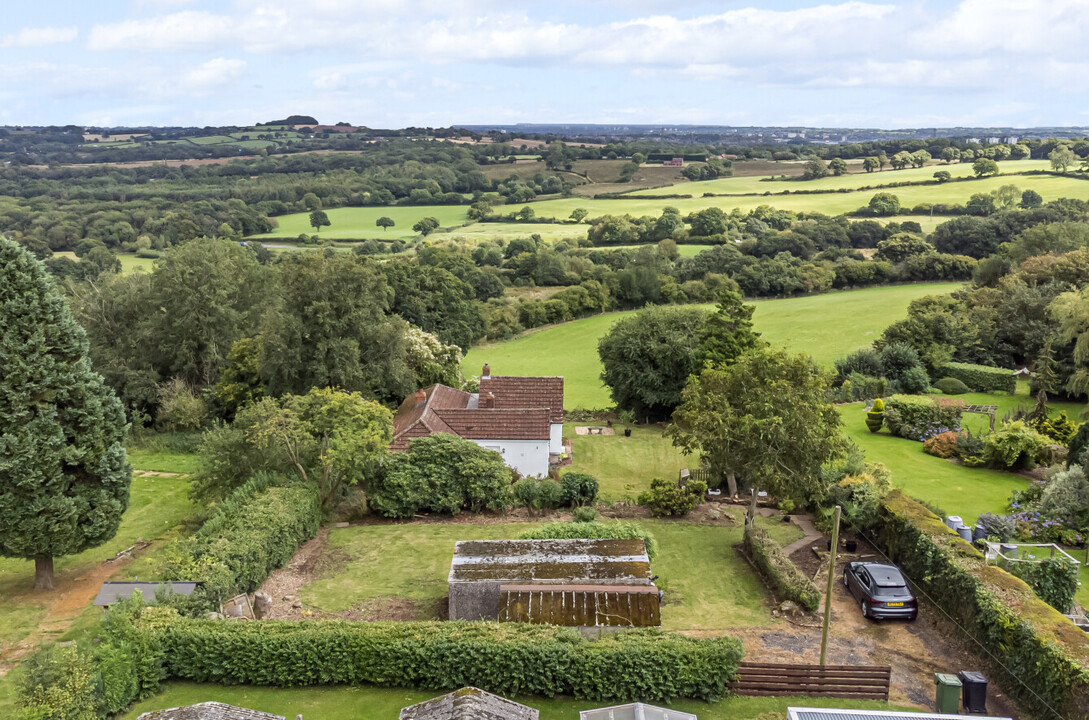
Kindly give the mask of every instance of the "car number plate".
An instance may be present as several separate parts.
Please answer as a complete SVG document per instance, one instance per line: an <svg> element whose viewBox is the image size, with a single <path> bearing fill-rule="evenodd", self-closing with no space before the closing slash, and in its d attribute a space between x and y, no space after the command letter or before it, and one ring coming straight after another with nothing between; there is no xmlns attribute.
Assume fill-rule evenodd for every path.
<svg viewBox="0 0 1089 720"><path fill-rule="evenodd" d="M890 602L885 604L889 607L903 607L905 603L901 602Z"/></svg>

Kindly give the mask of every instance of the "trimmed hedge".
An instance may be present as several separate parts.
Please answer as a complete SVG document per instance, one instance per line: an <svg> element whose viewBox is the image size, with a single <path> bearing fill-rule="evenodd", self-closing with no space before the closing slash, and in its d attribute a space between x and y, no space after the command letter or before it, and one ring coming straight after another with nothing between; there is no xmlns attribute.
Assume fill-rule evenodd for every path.
<svg viewBox="0 0 1089 720"><path fill-rule="evenodd" d="M1011 370L967 363L954 363L945 364L941 369L945 376L960 380L970 389L977 392L1004 391L1014 394L1016 387L1016 377Z"/></svg>
<svg viewBox="0 0 1089 720"><path fill-rule="evenodd" d="M335 620L243 622L181 619L171 608L149 608L141 622L158 651L164 677L205 682L285 687L339 684L438 689L472 686L503 695L568 695L589 700L669 702L679 697L713 701L728 694L727 683L733 678L744 653L738 638L691 638L654 629L624 630L593 640L584 639L578 629L514 623L455 622L352 622Z"/></svg>
<svg viewBox="0 0 1089 720"><path fill-rule="evenodd" d="M894 395L885 402L884 420L891 433L905 438L922 441L941 433L960 430L961 417L965 403L959 400L913 395Z"/></svg>
<svg viewBox="0 0 1089 720"><path fill-rule="evenodd" d="M934 383L934 386L944 394L949 395L956 395L968 393L971 389L962 381L954 377L945 377Z"/></svg>
<svg viewBox="0 0 1089 720"><path fill-rule="evenodd" d="M885 498L879 516L878 543L903 570L912 583L988 650L980 658L989 664L989 672L1033 717L1054 719L1089 716L1089 672L1084 665L1089 662L1089 636L1036 596L1027 584L999 568L987 565L982 554L941 522L940 518L896 489Z"/></svg>
<svg viewBox="0 0 1089 720"><path fill-rule="evenodd" d="M811 580L785 555L780 547L766 531L753 525L746 525L743 537L743 547L763 576L770 582L778 596L795 602L805 609L811 612L818 610L820 600L820 592Z"/></svg>

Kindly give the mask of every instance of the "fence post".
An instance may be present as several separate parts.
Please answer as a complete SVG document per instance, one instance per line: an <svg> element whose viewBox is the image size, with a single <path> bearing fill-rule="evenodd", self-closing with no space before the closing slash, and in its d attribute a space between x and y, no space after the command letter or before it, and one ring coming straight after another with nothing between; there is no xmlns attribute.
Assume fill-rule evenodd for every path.
<svg viewBox="0 0 1089 720"><path fill-rule="evenodd" d="M824 666L826 662L826 652L831 612L832 596L835 573L835 564L838 545L838 540L841 512L841 508L837 505L834 510L833 525L829 563L821 644L820 665Z"/></svg>

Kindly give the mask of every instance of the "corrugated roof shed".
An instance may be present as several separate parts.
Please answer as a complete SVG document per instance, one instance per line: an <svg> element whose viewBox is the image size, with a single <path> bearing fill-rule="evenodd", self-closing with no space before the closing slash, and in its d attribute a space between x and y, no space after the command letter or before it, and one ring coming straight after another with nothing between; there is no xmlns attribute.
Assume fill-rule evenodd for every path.
<svg viewBox="0 0 1089 720"><path fill-rule="evenodd" d="M146 604L154 604L156 595L160 588L165 588L168 594L174 594L188 596L192 594L199 583L186 581L153 581L151 582L104 582L93 604L97 606L107 606L127 598L136 590L140 590Z"/></svg>
<svg viewBox="0 0 1089 720"><path fill-rule="evenodd" d="M217 702L206 702L197 704L148 712L140 715L136 720L285 720L285 716L272 714Z"/></svg>
<svg viewBox="0 0 1089 720"><path fill-rule="evenodd" d="M650 562L642 538L629 539L502 540L461 541L456 543L449 578L450 583L469 582L593 584L652 585Z"/></svg>
<svg viewBox="0 0 1089 720"><path fill-rule="evenodd" d="M539 715L537 710L473 687L466 687L448 694L401 709L399 720L537 720Z"/></svg>
<svg viewBox="0 0 1089 720"><path fill-rule="evenodd" d="M854 710L826 708L788 707L788 720L963 720L964 716L957 714L945 714L868 710ZM1008 718L990 718L987 720L1011 720Z"/></svg>
<svg viewBox="0 0 1089 720"><path fill-rule="evenodd" d="M698 720L696 715L665 708L639 703L628 704L585 711L580 711L580 720Z"/></svg>

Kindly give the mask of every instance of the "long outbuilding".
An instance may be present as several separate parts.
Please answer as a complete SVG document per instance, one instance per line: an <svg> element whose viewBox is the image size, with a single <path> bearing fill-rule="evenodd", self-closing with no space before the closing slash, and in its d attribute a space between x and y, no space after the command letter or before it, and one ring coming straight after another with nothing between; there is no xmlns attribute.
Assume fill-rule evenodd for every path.
<svg viewBox="0 0 1089 720"><path fill-rule="evenodd" d="M643 539L499 540L463 541L456 543L449 576L449 617L453 619L540 623L570 626L606 626L639 627L660 625L660 597Z"/></svg>

